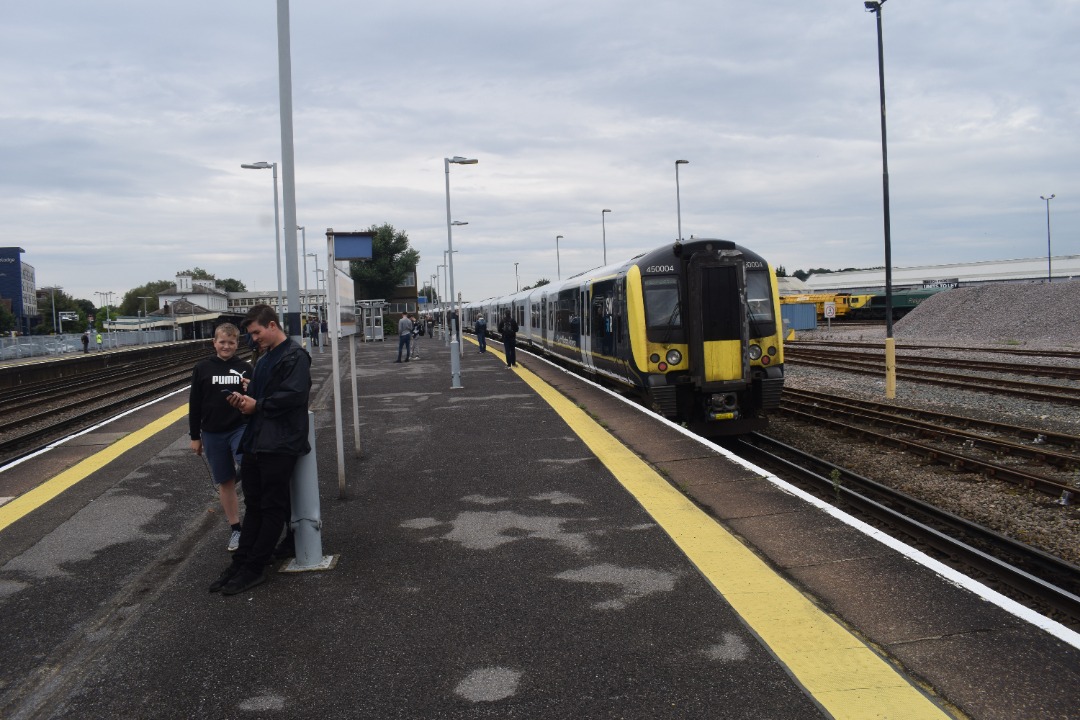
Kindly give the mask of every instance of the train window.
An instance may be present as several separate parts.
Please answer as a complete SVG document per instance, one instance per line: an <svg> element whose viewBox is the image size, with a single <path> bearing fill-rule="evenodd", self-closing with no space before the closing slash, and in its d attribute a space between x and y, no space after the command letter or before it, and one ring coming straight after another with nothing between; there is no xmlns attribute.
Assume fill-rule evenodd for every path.
<svg viewBox="0 0 1080 720"><path fill-rule="evenodd" d="M681 327L681 320L679 302L678 281L676 277L651 277L643 280L643 287L647 328Z"/></svg>
<svg viewBox="0 0 1080 720"><path fill-rule="evenodd" d="M752 337L764 337L775 334L776 325L769 276L766 272L747 272L747 301L751 325L750 329Z"/></svg>

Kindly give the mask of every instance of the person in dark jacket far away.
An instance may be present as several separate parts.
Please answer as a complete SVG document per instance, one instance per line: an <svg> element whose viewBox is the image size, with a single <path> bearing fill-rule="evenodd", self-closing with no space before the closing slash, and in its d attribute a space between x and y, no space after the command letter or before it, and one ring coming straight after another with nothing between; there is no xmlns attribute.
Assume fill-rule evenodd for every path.
<svg viewBox="0 0 1080 720"><path fill-rule="evenodd" d="M479 353L486 353L486 340L487 324L482 314L479 314L474 323L474 329L477 337L479 348Z"/></svg>
<svg viewBox="0 0 1080 720"><path fill-rule="evenodd" d="M507 366L509 368L516 366L516 334L519 328L517 321L513 319L510 310L506 310L503 318L498 327L500 333L502 337Z"/></svg>
<svg viewBox="0 0 1080 720"><path fill-rule="evenodd" d="M267 580L265 570L288 519L290 503L290 480L299 456L309 453L308 434L308 406L311 383L309 354L285 334L273 309L267 305L256 305L246 314L243 325L263 352L244 393L234 392L227 397L229 404L250 418L239 447L242 454L241 475L245 498L245 515L238 548L230 564L210 586L210 591L231 595L247 591Z"/></svg>

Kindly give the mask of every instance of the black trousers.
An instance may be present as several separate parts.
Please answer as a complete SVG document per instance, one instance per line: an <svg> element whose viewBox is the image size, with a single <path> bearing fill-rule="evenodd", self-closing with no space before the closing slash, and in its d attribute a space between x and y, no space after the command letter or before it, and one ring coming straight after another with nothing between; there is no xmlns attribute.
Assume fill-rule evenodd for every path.
<svg viewBox="0 0 1080 720"><path fill-rule="evenodd" d="M290 482L298 456L274 453L244 453L241 462L241 473L245 502L245 511L239 544L232 561L234 565L244 567L259 573L270 560L283 530L290 517Z"/></svg>
<svg viewBox="0 0 1080 720"><path fill-rule="evenodd" d="M516 338L514 339L508 339L504 340L504 349L507 365L511 366L516 364Z"/></svg>

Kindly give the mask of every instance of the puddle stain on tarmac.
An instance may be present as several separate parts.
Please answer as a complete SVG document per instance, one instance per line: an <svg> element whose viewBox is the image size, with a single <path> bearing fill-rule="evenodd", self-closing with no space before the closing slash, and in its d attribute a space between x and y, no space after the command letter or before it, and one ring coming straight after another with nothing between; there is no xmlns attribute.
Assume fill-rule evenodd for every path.
<svg viewBox="0 0 1080 720"><path fill-rule="evenodd" d="M64 577L72 575L61 566L93 559L100 551L122 543L145 540L161 542L170 538L167 534L154 534L143 531L142 527L168 506L160 500L122 494L117 490L110 490L100 500L89 504L29 549L0 568L0 572L15 572L39 578Z"/></svg>
<svg viewBox="0 0 1080 720"><path fill-rule="evenodd" d="M274 695L267 694L246 699L238 704L238 710L245 712L259 712L280 711L284 709L285 701L283 697Z"/></svg>
<svg viewBox="0 0 1080 720"><path fill-rule="evenodd" d="M745 660L750 653L750 649L746 642L734 633L725 632L721 643L715 644L700 652L710 660L721 662L728 662Z"/></svg>
<svg viewBox="0 0 1080 720"><path fill-rule="evenodd" d="M474 670L456 686L454 692L465 699L474 702L493 702L505 699L516 694L523 672L505 667L495 666Z"/></svg>
<svg viewBox="0 0 1080 720"><path fill-rule="evenodd" d="M588 553L593 547L584 533L568 532L562 528L566 523L578 523L578 519L546 516L527 516L511 511L484 512L476 511L464 511L451 521L441 522L431 518L423 518L406 521L400 524L404 527L416 529L419 523L427 523L422 529L448 524L452 526L450 532L438 537L427 538L428 541L442 539L458 543L467 549L490 550L512 542L528 539L548 540L576 553Z"/></svg>
<svg viewBox="0 0 1080 720"><path fill-rule="evenodd" d="M574 570L566 571L555 575L555 579L584 583L616 585L621 591L620 597L593 604L593 608L598 610L623 609L633 602L657 593L674 591L677 576L673 573L645 568L625 568L605 563Z"/></svg>

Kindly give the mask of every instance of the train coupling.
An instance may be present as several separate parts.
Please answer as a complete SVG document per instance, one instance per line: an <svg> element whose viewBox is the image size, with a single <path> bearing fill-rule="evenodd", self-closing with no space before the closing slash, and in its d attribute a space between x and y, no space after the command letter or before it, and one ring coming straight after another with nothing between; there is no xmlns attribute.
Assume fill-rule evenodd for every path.
<svg viewBox="0 0 1080 720"><path fill-rule="evenodd" d="M736 393L718 393L709 396L706 405L706 414L710 420L732 420L739 419L740 415Z"/></svg>

